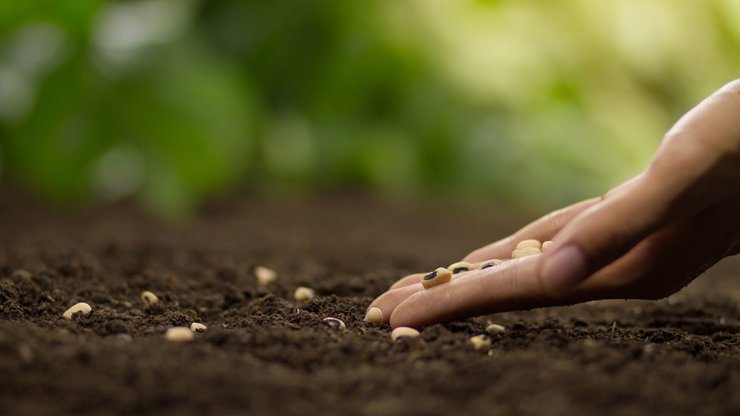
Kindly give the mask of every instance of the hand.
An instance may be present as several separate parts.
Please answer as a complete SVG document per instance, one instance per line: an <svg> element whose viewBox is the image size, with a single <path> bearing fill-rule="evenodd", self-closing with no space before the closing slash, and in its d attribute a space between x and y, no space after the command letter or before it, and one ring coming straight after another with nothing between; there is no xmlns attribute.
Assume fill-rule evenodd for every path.
<svg viewBox="0 0 740 416"><path fill-rule="evenodd" d="M615 298L659 299L679 290L721 259L740 252L740 79L726 85L683 116L666 134L656 155L644 172L607 193L604 197L587 200L550 214L528 225L513 235L472 252L464 260L470 262L479 262L495 258L507 259L518 241L525 239L551 240L555 243L546 253L507 261L495 267L455 274L451 282L424 290L419 282L421 273L402 278L370 305L382 312L384 322L394 327L409 326L416 327L488 313L571 304L591 300Z"/></svg>

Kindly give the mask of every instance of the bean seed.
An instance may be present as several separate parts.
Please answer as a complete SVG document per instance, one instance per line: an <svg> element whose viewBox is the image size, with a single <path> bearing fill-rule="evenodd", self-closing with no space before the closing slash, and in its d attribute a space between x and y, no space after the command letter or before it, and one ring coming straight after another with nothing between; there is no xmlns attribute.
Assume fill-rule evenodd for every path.
<svg viewBox="0 0 740 416"><path fill-rule="evenodd" d="M383 323L383 319L384 319L383 313L379 308L373 307L367 310L364 320L364 321L372 323L379 324Z"/></svg>
<svg viewBox="0 0 740 416"><path fill-rule="evenodd" d="M314 298L315 296L315 292L313 289L301 286L297 288L296 289L294 293L294 298L295 300L303 302Z"/></svg>
<svg viewBox="0 0 740 416"><path fill-rule="evenodd" d="M541 244L539 240L533 239L525 239L527 240L520 241L516 246L517 250L531 247L534 248L541 249Z"/></svg>
<svg viewBox="0 0 740 416"><path fill-rule="evenodd" d="M472 265L470 263L463 261L455 263L454 263L450 265L447 269L451 271L453 275L454 274L469 271L472 269Z"/></svg>
<svg viewBox="0 0 740 416"><path fill-rule="evenodd" d="M324 318L324 323L330 327L333 328L338 329L339 331L343 331L347 328L346 327L345 323L341 320L333 317L326 317L328 318Z"/></svg>
<svg viewBox="0 0 740 416"><path fill-rule="evenodd" d="M396 342L395 341L402 337L417 337L421 334L419 331L413 328L407 327L397 327L392 331L391 335L392 341Z"/></svg>
<svg viewBox="0 0 740 416"><path fill-rule="evenodd" d="M190 327L190 330L195 333L199 333L204 332L207 330L207 326L204 324L197 322L193 322Z"/></svg>
<svg viewBox="0 0 740 416"><path fill-rule="evenodd" d="M437 268L437 269L427 274L422 277L421 282L424 288L428 289L435 286L449 282L451 280L452 272L444 268Z"/></svg>
<svg viewBox="0 0 740 416"><path fill-rule="evenodd" d="M482 263L480 266L480 269L484 269L496 266L503 263L503 261L498 259L493 259Z"/></svg>
<svg viewBox="0 0 740 416"><path fill-rule="evenodd" d="M91 307L88 303L81 302L74 305L67 310L63 313L63 317L68 320L71 320L75 314L79 312L83 315L86 315L91 312Z"/></svg>
<svg viewBox="0 0 740 416"><path fill-rule="evenodd" d="M491 335L493 335L500 334L505 332L505 327L501 325L495 324L489 324L486 328L486 332Z"/></svg>
<svg viewBox="0 0 740 416"><path fill-rule="evenodd" d="M548 251L553 245L554 243L551 241L544 241L542 245L541 251L544 252Z"/></svg>
<svg viewBox="0 0 740 416"><path fill-rule="evenodd" d="M166 330L165 336L166 340L173 342L185 342L192 341L194 338L193 331L186 327L173 327Z"/></svg>
<svg viewBox="0 0 740 416"><path fill-rule="evenodd" d="M157 303L158 303L159 299L158 298L153 292L149 291L143 291L140 296L141 300L146 304L149 305L153 305Z"/></svg>
<svg viewBox="0 0 740 416"><path fill-rule="evenodd" d="M273 270L263 266L258 266L254 268L254 273L259 286L263 287L273 282L278 278L277 273Z"/></svg>
<svg viewBox="0 0 740 416"><path fill-rule="evenodd" d="M475 350L482 353L486 353L490 350L491 346L491 340L485 335L478 335L470 338L469 340L472 344Z"/></svg>
<svg viewBox="0 0 740 416"><path fill-rule="evenodd" d="M541 254L541 251L537 248L532 247L528 247L526 248L518 249L513 251L511 257L514 258L527 257L525 256L537 255Z"/></svg>

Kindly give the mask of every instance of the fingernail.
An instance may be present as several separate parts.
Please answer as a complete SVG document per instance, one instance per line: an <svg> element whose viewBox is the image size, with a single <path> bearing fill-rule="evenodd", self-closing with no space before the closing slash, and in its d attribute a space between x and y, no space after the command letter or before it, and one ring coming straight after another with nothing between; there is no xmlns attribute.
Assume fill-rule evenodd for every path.
<svg viewBox="0 0 740 416"><path fill-rule="evenodd" d="M364 321L372 323L376 323L379 324L383 322L383 315L382 311L378 308L373 307L368 310L365 316Z"/></svg>
<svg viewBox="0 0 740 416"><path fill-rule="evenodd" d="M550 293L557 294L567 290L586 276L587 270L584 256L577 246L570 244L554 251L545 261L541 270L541 275L542 283Z"/></svg>

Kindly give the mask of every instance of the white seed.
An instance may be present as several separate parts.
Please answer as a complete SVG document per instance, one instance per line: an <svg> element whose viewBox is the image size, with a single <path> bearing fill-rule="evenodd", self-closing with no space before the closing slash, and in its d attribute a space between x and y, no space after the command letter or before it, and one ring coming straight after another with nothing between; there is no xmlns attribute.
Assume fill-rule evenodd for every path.
<svg viewBox="0 0 740 416"><path fill-rule="evenodd" d="M459 262L454 263L447 267L447 269L451 271L453 275L454 274L469 271L472 269L472 265L470 263L463 261Z"/></svg>
<svg viewBox="0 0 740 416"><path fill-rule="evenodd" d="M392 331L391 336L392 341L396 342L395 341L402 337L417 337L421 334L419 331L413 328L407 327L397 327Z"/></svg>
<svg viewBox="0 0 740 416"><path fill-rule="evenodd" d="M501 325L495 324L489 324L486 328L486 332L491 335L493 335L500 334L505 332L505 327Z"/></svg>
<svg viewBox="0 0 740 416"><path fill-rule="evenodd" d="M383 323L384 316L382 310L381 309L374 307L368 309L363 321L372 323L379 324Z"/></svg>
<svg viewBox="0 0 740 416"><path fill-rule="evenodd" d="M297 288L296 289L294 293L294 299L301 302L309 300L314 298L315 296L315 292L313 289L301 286Z"/></svg>
<svg viewBox="0 0 740 416"><path fill-rule="evenodd" d="M492 267L499 265L503 263L503 261L498 259L493 259L484 262L480 264L480 269L484 269Z"/></svg>
<svg viewBox="0 0 740 416"><path fill-rule="evenodd" d="M153 292L149 291L143 291L140 296L141 300L146 304L149 305L153 305L157 303L158 303L159 299L158 298Z"/></svg>
<svg viewBox="0 0 740 416"><path fill-rule="evenodd" d="M491 346L491 340L485 335L478 335L470 338L469 340L472 344L475 350L482 353L486 353L490 350Z"/></svg>
<svg viewBox="0 0 740 416"><path fill-rule="evenodd" d="M197 322L193 322L190 327L190 330L195 333L199 333L204 332L207 330L207 326L204 324Z"/></svg>
<svg viewBox="0 0 740 416"><path fill-rule="evenodd" d="M542 252L546 252L547 251L552 247L554 243L551 241L546 241L544 242L543 243L541 249Z"/></svg>
<svg viewBox="0 0 740 416"><path fill-rule="evenodd" d="M67 310L63 313L63 317L68 320L71 320L73 317L73 315L79 312L85 315L91 312L92 308L88 303L81 302L74 305Z"/></svg>
<svg viewBox="0 0 740 416"><path fill-rule="evenodd" d="M437 269L421 277L421 282L424 288L426 289L442 284L449 282L451 280L452 272L444 268L437 268Z"/></svg>
<svg viewBox="0 0 740 416"><path fill-rule="evenodd" d="M527 248L534 248L541 249L541 243L539 240L533 239L525 239L527 240L520 241L516 246L516 250Z"/></svg>
<svg viewBox="0 0 740 416"><path fill-rule="evenodd" d="M166 330L165 336L166 340L173 342L185 342L192 341L194 338L193 332L190 328L184 327L173 327Z"/></svg>
<svg viewBox="0 0 740 416"><path fill-rule="evenodd" d="M345 323L341 320L337 318L331 317L326 317L328 318L324 318L324 323L328 326L332 328L339 329L337 330L342 331L346 329L346 327Z"/></svg>
<svg viewBox="0 0 740 416"><path fill-rule="evenodd" d="M541 254L541 252L538 248L530 247L526 247L528 248L518 249L513 251L511 256L514 260L514 258L519 258L533 255L537 255Z"/></svg>
<svg viewBox="0 0 740 416"><path fill-rule="evenodd" d="M263 266L257 266L254 270L254 274L256 278L258 285L264 287L278 279L277 273L273 270Z"/></svg>

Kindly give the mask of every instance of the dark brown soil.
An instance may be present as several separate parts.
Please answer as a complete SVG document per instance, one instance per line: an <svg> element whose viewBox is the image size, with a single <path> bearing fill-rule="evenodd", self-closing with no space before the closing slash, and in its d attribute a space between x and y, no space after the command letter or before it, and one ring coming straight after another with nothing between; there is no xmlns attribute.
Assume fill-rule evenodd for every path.
<svg viewBox="0 0 740 416"><path fill-rule="evenodd" d="M211 204L200 218L186 226L166 226L145 217L126 205L101 208L85 214L58 215L8 191L0 199L0 415L216 414L233 415L372 415L611 414L630 415L675 414L740 415L740 266L729 260L680 294L658 302L601 302L565 308L506 313L425 328L420 338L391 343L388 328L366 324L361 320L369 301L404 273L431 269L459 258L467 251L504 234L526 220L496 213L495 207L478 210L395 205L356 195L268 202L248 199ZM201 320L210 328L189 344L167 342L162 335L167 327L187 324ZM507 333L495 337L490 355L474 352L467 338L483 332L488 320L507 326ZM276 269L281 278L267 290L258 288L251 270L257 263ZM61 312L80 300L92 304L93 313L67 322ZM315 288L319 297L302 305L291 299L297 284ZM342 333L321 323L327 315L344 319L348 329ZM162 301L149 308L138 299L142 290L152 290Z"/></svg>

